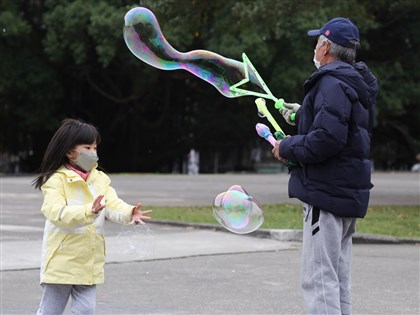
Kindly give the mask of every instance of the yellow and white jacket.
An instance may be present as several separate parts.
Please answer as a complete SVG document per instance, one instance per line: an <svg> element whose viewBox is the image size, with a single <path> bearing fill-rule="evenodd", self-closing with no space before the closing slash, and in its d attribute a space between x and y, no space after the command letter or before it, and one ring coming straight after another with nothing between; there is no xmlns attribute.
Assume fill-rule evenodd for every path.
<svg viewBox="0 0 420 315"><path fill-rule="evenodd" d="M41 210L46 219L42 250L40 279L41 283L75 284L84 285L104 283L105 245L103 230L105 218L117 223L126 224L130 222L134 206L126 203L119 199L115 191L110 185L111 181L106 174L94 168L85 182L77 173L62 166L47 181L41 188L44 196L44 201ZM91 212L94 199L99 195L103 195L106 207L98 215Z"/></svg>

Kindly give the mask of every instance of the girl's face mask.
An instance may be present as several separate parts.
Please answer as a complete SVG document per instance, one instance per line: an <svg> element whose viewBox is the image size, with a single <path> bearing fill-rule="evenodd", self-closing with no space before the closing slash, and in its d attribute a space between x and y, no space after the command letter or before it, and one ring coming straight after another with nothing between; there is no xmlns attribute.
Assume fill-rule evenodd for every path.
<svg viewBox="0 0 420 315"><path fill-rule="evenodd" d="M84 152L80 152L76 150L73 151L79 152L79 155L72 161L79 167L86 172L87 172L91 171L95 164L98 160L99 159L96 152L88 151Z"/></svg>

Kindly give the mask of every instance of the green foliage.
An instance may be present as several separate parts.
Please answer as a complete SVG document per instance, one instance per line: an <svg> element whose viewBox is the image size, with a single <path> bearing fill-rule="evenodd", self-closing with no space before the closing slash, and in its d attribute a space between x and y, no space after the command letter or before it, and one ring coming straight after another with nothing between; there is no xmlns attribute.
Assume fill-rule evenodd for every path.
<svg viewBox="0 0 420 315"><path fill-rule="evenodd" d="M25 1L4 1L0 5L0 49L1 53L0 70L0 123L1 127L0 138L0 152L7 152L27 156L41 140L37 138L42 130L48 130L56 125L57 106L56 102L62 95L62 87L57 83L55 70L41 53L42 47L40 43L38 31L40 26L38 22L40 17L31 5L25 5Z"/></svg>
<svg viewBox="0 0 420 315"><path fill-rule="evenodd" d="M123 22L122 18L126 12L126 8L110 4L106 1L91 1L79 0L71 2L51 0L53 1L46 1L47 10L44 15L44 22L47 30L44 41L45 51L52 61L61 62L71 57L76 65L85 64L94 64L98 61L104 67L108 66L115 57L118 47L120 47Z"/></svg>
<svg viewBox="0 0 420 315"><path fill-rule="evenodd" d="M227 99L207 83L184 71L160 71L134 58L125 45L122 34L124 14L131 8L140 5L153 11L168 42L181 53L202 48L239 61L245 51L275 96L294 102L302 102L302 84L314 69L312 62L314 39L306 36L307 30L321 27L328 20L336 16L350 17L359 28L362 41L360 55L378 78L380 86L377 121L373 134L372 156L377 168L409 168L420 149L418 104L420 20L420 4L414 0L339 0L335 1L319 0L212 1L208 0L142 0L137 3L121 0L47 0L43 1L3 0L0 4L0 74L0 121L2 128L0 143L1 151L14 153L33 149L35 155L28 162L27 170L33 170L38 162L52 131L64 117L78 117L98 125L105 141L101 147L101 161L108 171L171 171L175 164L180 169L183 157L192 147L200 149L201 169L206 172L213 171L219 158L219 171L247 169L241 158L248 149L264 142L255 135L253 127L259 121L252 98ZM292 133L293 129L281 122L287 132ZM269 103L275 118L281 119Z"/></svg>
<svg viewBox="0 0 420 315"><path fill-rule="evenodd" d="M2 40L9 41L9 42L22 36L26 36L30 33L31 29L27 21L23 20L16 12L8 11L4 11L0 13L0 24L4 27L0 30L2 34Z"/></svg>
<svg viewBox="0 0 420 315"><path fill-rule="evenodd" d="M418 52L420 45L420 22L418 18L420 13L420 2L408 0L402 1L383 1L368 2L367 7L377 24L377 27L367 31L366 35L370 38L369 50L363 51L361 56L369 61L369 65L379 80L380 88L377 110L377 125L374 131L374 139L372 151L376 167L380 168L405 169L415 162L415 157L420 151L419 131L420 119L417 100L420 95L418 87L420 80L420 56Z"/></svg>

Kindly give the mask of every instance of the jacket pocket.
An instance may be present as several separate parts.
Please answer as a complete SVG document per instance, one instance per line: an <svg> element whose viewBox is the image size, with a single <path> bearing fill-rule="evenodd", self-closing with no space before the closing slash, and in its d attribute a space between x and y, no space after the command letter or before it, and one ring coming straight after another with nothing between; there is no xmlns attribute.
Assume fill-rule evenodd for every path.
<svg viewBox="0 0 420 315"><path fill-rule="evenodd" d="M58 250L62 249L64 245L64 242L68 235L67 234L57 233L52 233L48 236L46 250L45 265L44 270L47 270L52 259L56 254Z"/></svg>

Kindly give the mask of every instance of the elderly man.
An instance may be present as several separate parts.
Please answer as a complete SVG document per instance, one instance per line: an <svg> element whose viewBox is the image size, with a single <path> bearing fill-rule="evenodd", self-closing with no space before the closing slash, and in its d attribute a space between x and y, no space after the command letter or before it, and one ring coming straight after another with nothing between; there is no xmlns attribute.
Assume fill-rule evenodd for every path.
<svg viewBox="0 0 420 315"><path fill-rule="evenodd" d="M356 218L362 218L366 215L371 187L371 164L369 160L370 140L370 133L373 123L376 98L378 88L376 80L364 63L355 63L356 51L360 43L358 28L348 18L334 18L325 24L321 29L308 31L308 36L319 36L314 52L313 60L317 69L304 84L305 95L302 106L296 103L286 104L287 109L279 110L288 123L298 126L298 134L278 141L272 151L275 157L282 161L290 160L298 162L299 166L292 168L289 183L289 196L300 199L303 203L304 217L304 226L302 268L302 286L304 299L310 314L351 314L351 261L352 237L355 231ZM296 113L295 121L291 121L291 113Z"/></svg>

